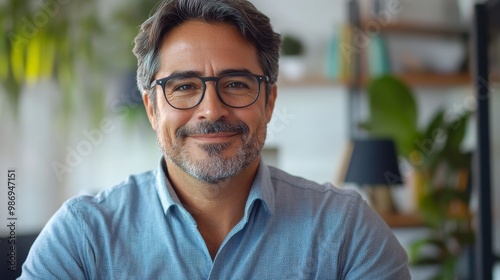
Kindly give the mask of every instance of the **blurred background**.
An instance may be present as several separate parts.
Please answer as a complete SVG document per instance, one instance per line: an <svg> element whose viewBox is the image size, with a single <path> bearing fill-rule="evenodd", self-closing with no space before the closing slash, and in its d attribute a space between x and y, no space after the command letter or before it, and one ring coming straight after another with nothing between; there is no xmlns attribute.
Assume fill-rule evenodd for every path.
<svg viewBox="0 0 500 280"><path fill-rule="evenodd" d="M304 1L298 0L250 0L255 6L269 16L274 27L283 37L278 99L263 154L267 162L293 174L321 183L330 181L339 187L355 187L370 200L366 187L344 182L354 139L384 136L394 140L398 154L401 181L390 192L396 210L383 216L413 258L412 274L414 279L428 279L445 268L465 279L470 271L457 271L462 261L472 259L468 252L473 242L472 223L477 203L470 177L470 161L463 160L476 148L474 86L471 48L472 0L413 1L329 0ZM141 97L135 86L136 61L131 49L140 24L147 18L157 1L113 0L72 1L68 0L2 0L0 6L0 167L6 183L8 170L15 170L16 178L15 196L16 236L35 236L64 201L75 195L96 193L120 182L130 175L156 168L161 155L146 117ZM492 90L492 171L500 165L500 97ZM500 252L500 204L493 203L494 250ZM0 220L7 224L9 195L7 187L0 189ZM424 240L436 232L456 242L451 245L445 240L435 248L425 249ZM492 201L500 201L500 174L492 172ZM446 210L426 206L422 201L436 205L446 200ZM450 189L454 192L441 201L440 192ZM0 237L9 237L8 227L1 226ZM467 230L449 232L450 224ZM415 182L415 177L424 179L424 188ZM387 92L397 92L394 97L380 96ZM450 214L458 202L461 210ZM381 105L375 100L392 100ZM0 276L6 271L1 263Z"/></svg>

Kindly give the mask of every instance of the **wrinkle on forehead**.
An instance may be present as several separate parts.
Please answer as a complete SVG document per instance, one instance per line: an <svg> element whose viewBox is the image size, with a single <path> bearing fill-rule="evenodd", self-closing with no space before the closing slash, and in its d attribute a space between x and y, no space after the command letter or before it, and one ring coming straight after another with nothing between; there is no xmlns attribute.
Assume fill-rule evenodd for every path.
<svg viewBox="0 0 500 280"><path fill-rule="evenodd" d="M160 50L160 70L156 78L168 76L175 71L193 71L202 73L206 76L211 76L227 69L247 69L251 72L258 74L264 74L259 62L257 52L255 46L250 42L246 40L236 28L228 24L222 23L209 23L198 21L187 21L169 32L163 40Z"/></svg>

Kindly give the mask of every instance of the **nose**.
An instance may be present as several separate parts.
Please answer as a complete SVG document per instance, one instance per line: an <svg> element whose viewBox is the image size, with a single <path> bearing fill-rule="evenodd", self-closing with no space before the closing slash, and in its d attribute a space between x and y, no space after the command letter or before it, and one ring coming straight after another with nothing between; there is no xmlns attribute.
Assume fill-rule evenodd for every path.
<svg viewBox="0 0 500 280"><path fill-rule="evenodd" d="M227 106L222 103L217 94L214 82L207 82L206 84L205 93L202 101L197 107L197 118L200 120L206 120L214 122L222 118L227 116L229 112Z"/></svg>

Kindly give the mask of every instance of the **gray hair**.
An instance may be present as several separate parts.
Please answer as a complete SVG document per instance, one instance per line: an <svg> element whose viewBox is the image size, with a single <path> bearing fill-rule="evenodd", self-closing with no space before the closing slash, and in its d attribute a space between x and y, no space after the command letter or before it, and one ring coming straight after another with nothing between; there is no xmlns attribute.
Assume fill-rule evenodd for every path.
<svg viewBox="0 0 500 280"><path fill-rule="evenodd" d="M264 74L270 77L270 82L265 90L268 94L270 85L276 82L278 74L278 64L281 39L279 34L273 31L269 18L258 10L253 4L245 0L167 0L160 3L154 14L142 24L139 33L135 39L133 51L138 60L137 81L137 86L142 93L148 92L154 76L158 72L159 62L159 49L163 38L170 30L188 20L198 20L208 22L220 22L230 24L238 29L246 40L252 43L256 49L260 64L264 71Z"/></svg>

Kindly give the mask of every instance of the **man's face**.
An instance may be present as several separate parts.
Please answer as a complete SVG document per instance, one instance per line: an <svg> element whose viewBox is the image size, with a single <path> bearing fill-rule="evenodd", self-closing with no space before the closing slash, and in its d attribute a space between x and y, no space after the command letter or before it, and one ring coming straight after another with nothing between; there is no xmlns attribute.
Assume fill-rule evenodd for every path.
<svg viewBox="0 0 500 280"><path fill-rule="evenodd" d="M204 98L198 106L187 110L179 110L172 107L166 102L160 86L155 87L157 99L156 113L150 99L145 95L144 100L152 127L156 130L159 144L166 158L182 170L201 182L216 183L236 175L246 167L259 160L261 150L265 140L267 124L270 120L276 96L276 89L273 85L267 106L265 103L266 85L262 82L259 98L255 103L245 108L232 108L225 105L218 98L213 81L208 81ZM237 29L227 24L211 24L195 21L188 21L169 32L163 41L160 50L160 67L155 79L167 77L180 72L194 72L201 76L219 76L223 72L232 71L248 71L254 74L263 75L255 47L244 39Z"/></svg>

